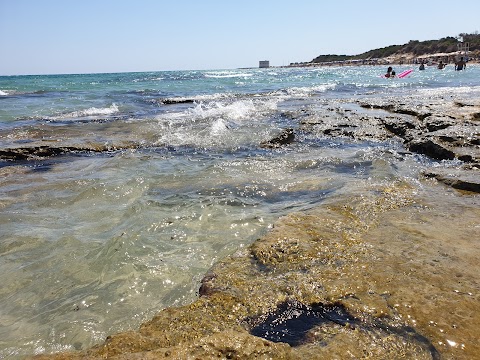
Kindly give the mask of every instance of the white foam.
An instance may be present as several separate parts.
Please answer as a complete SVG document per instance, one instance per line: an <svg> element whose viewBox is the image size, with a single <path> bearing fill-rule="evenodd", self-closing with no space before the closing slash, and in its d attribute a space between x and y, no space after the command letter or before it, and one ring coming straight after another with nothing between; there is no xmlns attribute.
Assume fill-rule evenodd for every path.
<svg viewBox="0 0 480 360"><path fill-rule="evenodd" d="M165 79L164 77L155 77L151 78L145 77L146 78L142 78L134 79L133 82L135 83L140 82L157 81L161 81Z"/></svg>
<svg viewBox="0 0 480 360"><path fill-rule="evenodd" d="M12 93L7 90L0 90L0 96L7 96L11 94Z"/></svg>
<svg viewBox="0 0 480 360"><path fill-rule="evenodd" d="M181 112L175 112L164 114L157 116L157 120L187 118L196 121L204 119L222 118L230 120L241 120L256 114L276 110L277 104L280 100L279 98L271 98L267 100L253 99L243 99L235 101L231 99L233 95L220 94L210 95L199 96L194 98L194 107ZM175 100L181 101L183 98L175 98Z"/></svg>
<svg viewBox="0 0 480 360"><path fill-rule="evenodd" d="M205 73L205 77L210 78L234 78L238 77L241 78L250 77L254 75L250 73L240 73L228 71L217 71L219 72L215 72Z"/></svg>
<svg viewBox="0 0 480 360"><path fill-rule="evenodd" d="M183 101L191 100L195 102L210 101L226 99L230 99L236 96L234 94L226 93L216 93L214 94L208 94L198 95L191 97L179 97L171 98L174 100L179 102L180 103ZM165 100L166 99L161 99L161 101Z"/></svg>
<svg viewBox="0 0 480 360"><path fill-rule="evenodd" d="M480 86L463 86L461 87L446 87L431 89L420 89L419 88L418 93L432 96L439 95L445 95L446 93L451 94L453 93L458 94L465 94L477 92L480 92Z"/></svg>
<svg viewBox="0 0 480 360"><path fill-rule="evenodd" d="M181 112L169 113L164 113L157 116L158 126L157 132L159 137L157 143L162 144L168 144L176 146L185 145L192 145L206 147L217 145L234 146L238 142L244 141L243 137L254 138L258 134L249 134L240 135L247 126L243 126L244 122L256 122L277 109L278 98L272 98L267 100L263 99L243 99L235 101L224 100L201 103L196 103L193 107ZM236 137L231 138L229 135L231 131L236 131Z"/></svg>
<svg viewBox="0 0 480 360"><path fill-rule="evenodd" d="M199 119L216 118L221 117L229 120L238 121L252 116L261 113L274 110L277 108L277 100L273 99L262 101L251 99L245 99L243 100L235 101L231 103L226 103L219 101L208 103L199 103L194 108L189 110L190 114Z"/></svg>
<svg viewBox="0 0 480 360"><path fill-rule="evenodd" d="M217 136L222 134L228 131L228 128L226 123L225 120L220 118L220 119L215 120L211 127L211 134L215 136Z"/></svg>
<svg viewBox="0 0 480 360"><path fill-rule="evenodd" d="M287 89L287 93L290 95L307 95L320 92L325 92L329 90L335 89L336 85L337 84L322 84L324 85L320 85L309 87L295 87Z"/></svg>
<svg viewBox="0 0 480 360"><path fill-rule="evenodd" d="M89 117L98 116L105 116L112 115L120 111L118 107L114 102L111 106L103 108L99 108L93 107L83 110L75 111L57 116L50 117L47 119L56 120L61 119Z"/></svg>
<svg viewBox="0 0 480 360"><path fill-rule="evenodd" d="M110 115L118 112L119 110L118 106L114 103L109 107L107 108L98 108L92 107L88 109L79 112L81 116L82 115L88 116L101 115Z"/></svg>

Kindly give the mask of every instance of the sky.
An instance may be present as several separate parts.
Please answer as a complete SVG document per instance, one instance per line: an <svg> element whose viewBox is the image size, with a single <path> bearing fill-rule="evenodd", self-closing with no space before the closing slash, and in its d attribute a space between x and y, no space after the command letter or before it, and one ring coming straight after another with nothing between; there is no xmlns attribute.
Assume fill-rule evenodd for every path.
<svg viewBox="0 0 480 360"><path fill-rule="evenodd" d="M448 36L457 36L461 33L474 33L480 31L480 0L453 1L449 0L428 1L324 0L113 0L0 0L0 75L124 72L176 70L203 70L257 67L260 60L269 60L272 66L287 65L292 62L310 61L319 55L330 54L356 55L372 49L404 44L412 40L433 40Z"/></svg>

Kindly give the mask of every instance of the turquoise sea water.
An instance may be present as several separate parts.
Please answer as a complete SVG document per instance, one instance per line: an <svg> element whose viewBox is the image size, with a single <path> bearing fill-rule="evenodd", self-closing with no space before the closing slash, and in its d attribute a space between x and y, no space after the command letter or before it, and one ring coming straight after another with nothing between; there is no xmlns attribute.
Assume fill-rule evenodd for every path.
<svg viewBox="0 0 480 360"><path fill-rule="evenodd" d="M401 142L362 142L341 138L336 141L299 132L295 144L281 149L264 149L258 145L288 127L297 128L298 124L289 114L300 109L316 110L320 106L340 107L348 100L369 99L428 94L440 97L455 94L467 99L478 95L480 88L480 67L472 64L465 72L454 72L451 66L441 71L432 67L422 72L416 70L405 79L383 79L384 66L252 69L104 74L0 77L0 150L37 145L81 147L86 144L108 150L100 152L78 151L51 158L19 161L0 160L0 273L2 277L0 292L0 358L68 349L81 349L103 341L108 334L135 328L164 307L188 303L196 298L201 277L216 261L246 246L267 231L279 217L289 212L307 210L335 195L361 191L366 182L406 180L414 182L420 170L430 160L417 156L403 156ZM395 70L399 73L410 66L399 66Z"/></svg>

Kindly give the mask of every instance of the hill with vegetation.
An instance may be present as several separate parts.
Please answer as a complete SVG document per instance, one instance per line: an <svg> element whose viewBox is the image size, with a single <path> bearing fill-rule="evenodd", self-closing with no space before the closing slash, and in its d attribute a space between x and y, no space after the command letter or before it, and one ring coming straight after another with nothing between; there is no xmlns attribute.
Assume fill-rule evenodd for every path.
<svg viewBox="0 0 480 360"><path fill-rule="evenodd" d="M457 37L446 37L438 40L432 40L422 41L412 40L403 45L393 45L373 50L357 55L321 55L312 60L311 63L317 63L341 61L371 59L381 59L389 57L400 57L405 56L416 57L424 55L440 53L451 53L457 51L459 41ZM466 34L464 33L459 35L463 40L464 43L469 43L470 47L470 52L476 54L480 53L480 34Z"/></svg>

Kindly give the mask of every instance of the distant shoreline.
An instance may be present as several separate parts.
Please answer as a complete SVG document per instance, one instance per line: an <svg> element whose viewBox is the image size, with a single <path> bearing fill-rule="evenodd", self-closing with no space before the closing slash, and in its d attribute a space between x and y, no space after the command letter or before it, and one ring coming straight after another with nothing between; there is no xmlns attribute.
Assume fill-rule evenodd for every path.
<svg viewBox="0 0 480 360"><path fill-rule="evenodd" d="M364 59L346 60L326 62L314 62L292 63L288 65L278 67L284 68L307 67L338 66L374 66L397 65L420 65L421 61L423 61L427 64L434 65L441 61L446 65L455 63L456 59L465 55L457 53L443 54L435 53L431 54L427 54L415 57L414 55L402 56L392 56L384 58L372 59ZM468 63L476 64L480 63L480 57L472 53L468 60Z"/></svg>

